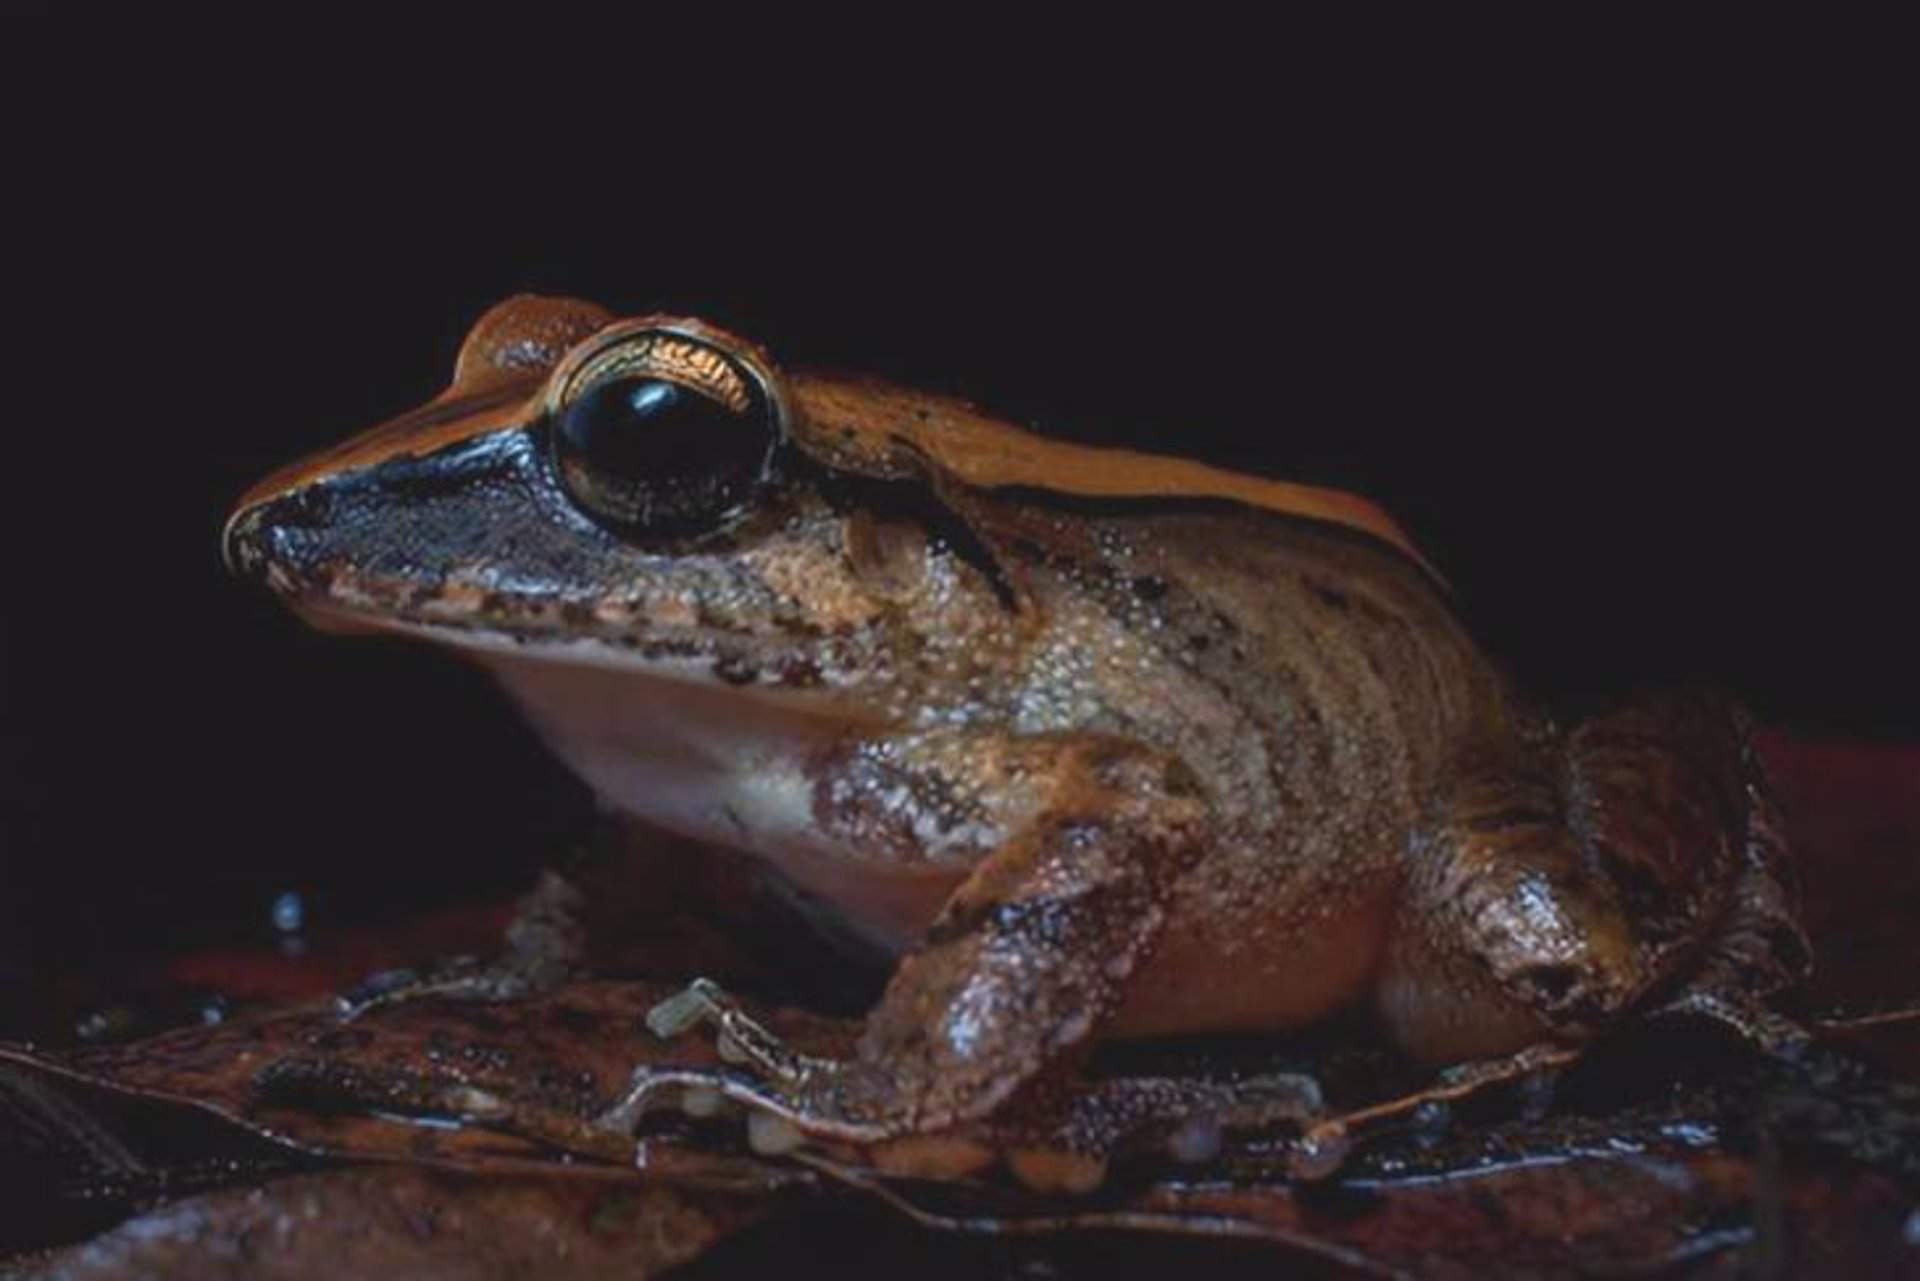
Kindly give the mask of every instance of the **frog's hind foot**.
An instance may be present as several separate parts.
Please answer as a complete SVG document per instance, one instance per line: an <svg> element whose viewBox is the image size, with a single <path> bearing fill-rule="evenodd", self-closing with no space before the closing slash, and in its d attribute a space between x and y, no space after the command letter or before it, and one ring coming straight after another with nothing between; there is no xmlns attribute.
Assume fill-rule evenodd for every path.
<svg viewBox="0 0 1920 1281"><path fill-rule="evenodd" d="M1353 1145L1368 1134L1401 1122L1419 1131L1430 1131L1445 1125L1454 1103L1506 1082L1520 1086L1526 1094L1523 1104L1529 1111L1544 1107L1557 1071L1579 1058L1580 1048L1543 1041L1507 1055L1470 1061L1444 1070L1427 1087L1343 1113L1327 1115L1305 1126L1290 1161L1291 1172L1300 1178L1321 1178L1335 1170Z"/></svg>
<svg viewBox="0 0 1920 1281"><path fill-rule="evenodd" d="M580 971L585 951L583 927L578 922L583 899L579 891L559 874L546 870L534 890L519 903L506 931L507 951L486 962L471 956L454 957L427 970L397 969L375 973L334 999L341 1019L351 1021L380 1008L431 998L480 1003L500 1003L552 991Z"/></svg>
<svg viewBox="0 0 1920 1281"><path fill-rule="evenodd" d="M374 1011L426 999L438 999L478 1003L498 1003L516 1000L546 990L547 985L512 964L512 958L488 964L471 955L449 959L426 971L402 968L377 972L334 998L335 1010L342 1021L354 1021Z"/></svg>
<svg viewBox="0 0 1920 1281"><path fill-rule="evenodd" d="M673 1039L702 1024L711 1025L716 1031L716 1052L726 1061L751 1067L762 1076L787 1087L801 1086L812 1076L833 1067L831 1061L810 1057L792 1050L783 1040L754 1019L716 983L706 978L696 978L682 991L653 1005L645 1017L646 1028L662 1040Z"/></svg>
<svg viewBox="0 0 1920 1281"><path fill-rule="evenodd" d="M1789 1064L1803 1061L1814 1044L1814 1034L1799 1022L1766 1006L1759 1000L1738 992L1729 993L1708 988L1690 988L1647 1011L1649 1018L1677 1017L1705 1021L1728 1031L1745 1044L1765 1055Z"/></svg>

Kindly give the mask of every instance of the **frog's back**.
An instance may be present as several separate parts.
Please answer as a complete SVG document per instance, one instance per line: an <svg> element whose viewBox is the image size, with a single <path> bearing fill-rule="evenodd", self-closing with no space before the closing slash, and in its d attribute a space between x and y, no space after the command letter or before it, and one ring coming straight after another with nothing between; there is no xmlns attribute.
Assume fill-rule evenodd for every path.
<svg viewBox="0 0 1920 1281"><path fill-rule="evenodd" d="M1384 947L1409 837L1440 775L1465 744L1506 733L1509 705L1503 683L1472 645L1433 573L1382 541L1347 528L1217 501L1112 503L1097 511L1077 499L1079 521L1035 519L1054 537L1027 574L1053 639L1037 648L1039 670L1049 670L1049 654L1077 653L1101 685L1095 728L1148 742L1182 759L1210 791L1218 821L1216 845L1182 883L1165 943L1135 984L1121 1027L1133 1033L1194 1026L1267 1027L1309 1020L1361 993ZM1233 983L1209 982L1230 965Z"/></svg>

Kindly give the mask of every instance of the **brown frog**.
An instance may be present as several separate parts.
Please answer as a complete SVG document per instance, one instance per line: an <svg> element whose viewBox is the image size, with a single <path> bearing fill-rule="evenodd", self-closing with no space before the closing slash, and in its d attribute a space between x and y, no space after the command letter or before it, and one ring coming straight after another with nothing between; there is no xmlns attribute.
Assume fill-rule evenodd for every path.
<svg viewBox="0 0 1920 1281"><path fill-rule="evenodd" d="M1650 697L1565 728L1520 703L1455 618L1446 587L1385 513L1355 496L1035 437L954 400L857 378L781 370L755 345L694 319L617 319L587 302L518 296L490 310L465 340L449 390L425 407L269 477L241 500L226 533L227 558L317 624L411 634L451 647L492 671L550 746L616 813L758 859L894 958L891 980L850 1053L833 1059L794 1054L707 981L654 1011L657 1032L712 1020L749 1073L731 1092L816 1137L875 1142L979 1121L1101 1039L1296 1028L1346 1006L1366 1005L1407 1053L1442 1064L1585 1040L1628 1011L1681 1003L1753 1030L1767 1026L1756 1000L1805 971L1778 829L1738 712L1707 696Z"/></svg>

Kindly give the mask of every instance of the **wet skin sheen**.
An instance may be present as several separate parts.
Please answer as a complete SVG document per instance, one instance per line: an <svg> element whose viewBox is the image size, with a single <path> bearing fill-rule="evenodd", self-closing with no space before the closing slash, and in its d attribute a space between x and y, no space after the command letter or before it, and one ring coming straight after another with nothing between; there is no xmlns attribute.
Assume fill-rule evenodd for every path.
<svg viewBox="0 0 1920 1281"><path fill-rule="evenodd" d="M1363 1003L1407 1051L1437 1063L1587 1037L1624 1011L1683 986L1744 997L1779 986L1804 965L1770 810L1736 711L1705 697L1643 699L1576 726L1557 726L1519 703L1455 619L1446 589L1389 519L1363 499L1164 459L1048 443L950 400L865 380L780 371L753 345L694 320L613 318L588 303L518 297L476 324L446 394L421 410L271 476L244 498L229 524L228 559L319 625L404 632L455 648L493 671L552 749L621 815L762 858L897 959L890 984L847 1061L761 1065L791 1118L822 1133L902 1135L990 1114L1020 1085L1099 1038L1293 1026Z"/></svg>

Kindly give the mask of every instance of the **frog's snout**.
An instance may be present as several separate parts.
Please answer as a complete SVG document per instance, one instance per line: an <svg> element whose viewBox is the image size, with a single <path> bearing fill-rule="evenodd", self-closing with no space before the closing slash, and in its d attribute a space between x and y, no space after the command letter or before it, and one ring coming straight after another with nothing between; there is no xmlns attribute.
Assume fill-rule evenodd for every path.
<svg viewBox="0 0 1920 1281"><path fill-rule="evenodd" d="M293 543L304 533L327 525L332 504L324 486L312 485L275 498L241 507L230 516L222 534L222 555L229 572L250 579L271 579L270 570L276 564L284 567L292 557Z"/></svg>
<svg viewBox="0 0 1920 1281"><path fill-rule="evenodd" d="M266 559L262 538L261 508L251 507L231 513L224 528L221 541L222 558L228 572L245 577L257 577L264 566Z"/></svg>

